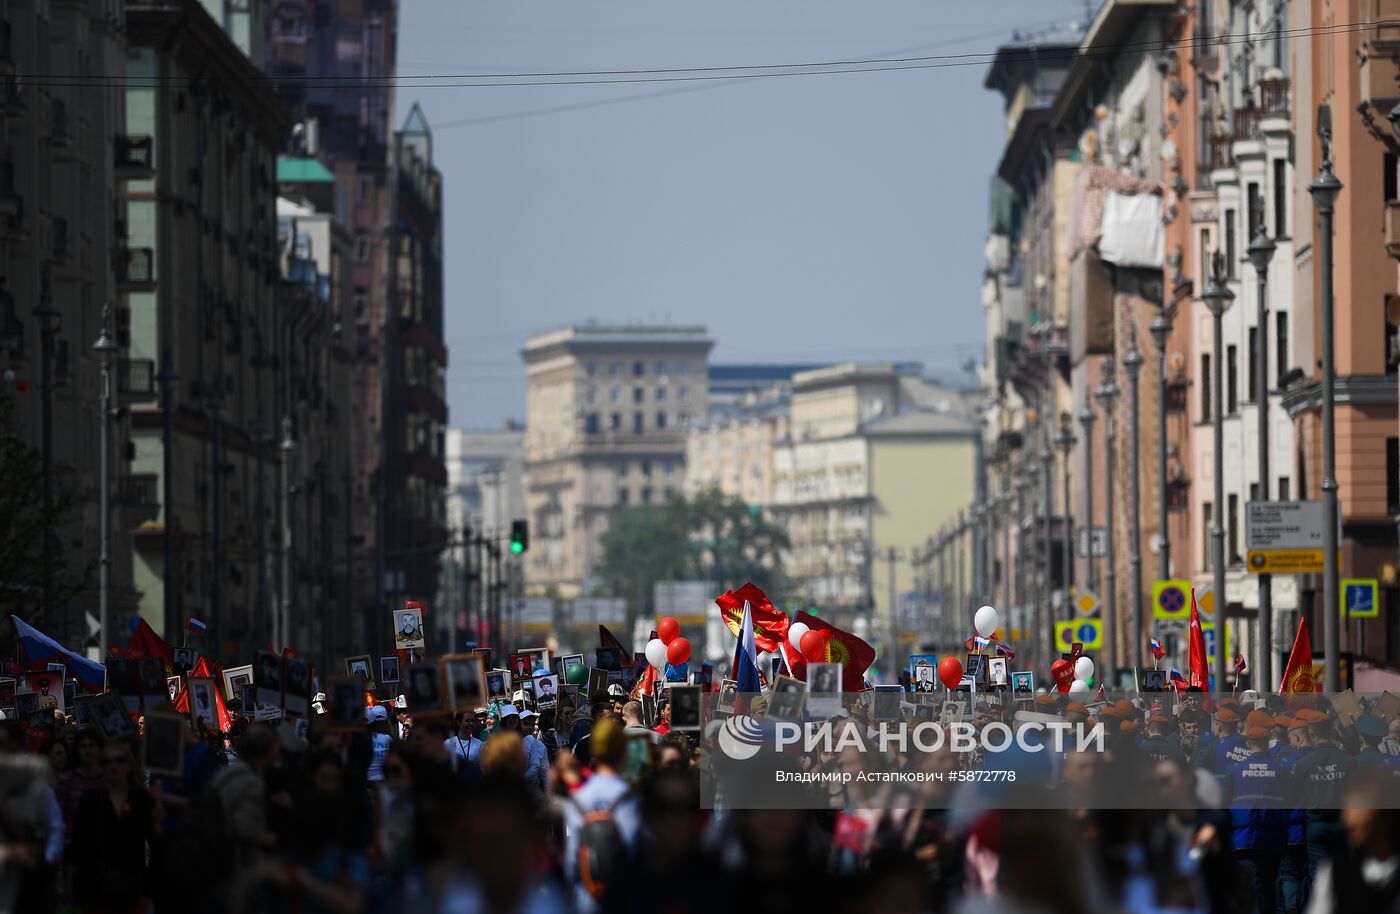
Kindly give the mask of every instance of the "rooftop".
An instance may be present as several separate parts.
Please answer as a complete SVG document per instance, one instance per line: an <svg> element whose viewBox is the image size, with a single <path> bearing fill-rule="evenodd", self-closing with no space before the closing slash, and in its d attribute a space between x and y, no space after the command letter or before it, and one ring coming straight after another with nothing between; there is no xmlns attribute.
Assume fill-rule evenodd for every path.
<svg viewBox="0 0 1400 914"><path fill-rule="evenodd" d="M710 347L713 343L703 325L651 325L647 324L617 325L576 325L545 332L528 338L522 353L527 359L540 350L564 346L659 345L689 344Z"/></svg>

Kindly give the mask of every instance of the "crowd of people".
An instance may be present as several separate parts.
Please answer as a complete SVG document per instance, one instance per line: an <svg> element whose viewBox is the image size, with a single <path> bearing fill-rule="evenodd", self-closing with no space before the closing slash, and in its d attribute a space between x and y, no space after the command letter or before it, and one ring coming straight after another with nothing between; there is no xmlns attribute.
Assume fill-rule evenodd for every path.
<svg viewBox="0 0 1400 914"><path fill-rule="evenodd" d="M1035 713L1106 727L1104 751L1070 749L1037 758L1048 774L1000 804L965 802L967 785L932 778L894 798L888 788L832 780L810 809L724 805L725 756L715 749L724 718L710 719L699 732L670 730L664 697L654 726L645 725L642 705L617 686L575 708L536 709L523 693L460 715L415 718L393 702L368 706L357 732L248 719L234 700L229 733L187 729L182 777L142 771L140 741L108 741L64 716L41 745L20 721L0 720L0 911L165 912L398 912L1027 911L1400 912L1400 812L1388 801L1400 779L1400 730L1371 712L1345 720L1321 697L1302 709L1278 695L1247 701L1186 693L1167 705L1139 697L1090 706L1051 694L1030 703ZM1008 759L944 749L904 760L926 771L1005 766ZM835 771L867 764L860 755L818 747L800 756L808 769ZM1128 784L1142 802L1104 809L1095 792L1111 781ZM856 701L840 723L876 731L870 705ZM1013 706L973 708L973 727L1012 717ZM753 695L741 710L763 724L768 702ZM1309 782L1307 801L1290 805L1289 784ZM1034 789L1055 802L1025 801Z"/></svg>

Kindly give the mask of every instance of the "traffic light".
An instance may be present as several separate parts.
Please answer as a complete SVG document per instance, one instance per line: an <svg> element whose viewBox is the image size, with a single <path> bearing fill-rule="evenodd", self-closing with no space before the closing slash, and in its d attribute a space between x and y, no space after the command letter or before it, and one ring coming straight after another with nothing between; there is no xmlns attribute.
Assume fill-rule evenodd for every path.
<svg viewBox="0 0 1400 914"><path fill-rule="evenodd" d="M527 551L529 546L529 537L528 520L513 520L511 529L510 552L515 555L519 555Z"/></svg>

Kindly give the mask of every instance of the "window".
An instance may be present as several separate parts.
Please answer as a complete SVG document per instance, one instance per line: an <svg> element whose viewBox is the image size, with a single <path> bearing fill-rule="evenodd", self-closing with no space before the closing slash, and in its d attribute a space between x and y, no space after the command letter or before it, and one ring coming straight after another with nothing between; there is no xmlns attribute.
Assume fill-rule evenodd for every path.
<svg viewBox="0 0 1400 914"><path fill-rule="evenodd" d="M652 466L651 461L645 460L640 463L640 471L643 476L649 478L652 473Z"/></svg>
<svg viewBox="0 0 1400 914"><path fill-rule="evenodd" d="M680 411L677 415L677 423L680 428L688 428L690 421L690 414L686 411Z"/></svg>
<svg viewBox="0 0 1400 914"><path fill-rule="evenodd" d="M1286 181L1287 161L1281 158L1273 160L1273 197L1274 219L1274 238L1281 238L1288 237L1287 215L1288 211L1288 189Z"/></svg>
<svg viewBox="0 0 1400 914"><path fill-rule="evenodd" d="M666 399L666 388L662 387L655 388L655 402L664 402Z"/></svg>
<svg viewBox="0 0 1400 914"><path fill-rule="evenodd" d="M598 370L598 363L591 361L586 363L585 368L586 375L591 378L597 376Z"/></svg>
<svg viewBox="0 0 1400 914"><path fill-rule="evenodd" d="M1277 496L1278 500L1283 501L1291 500L1290 485L1290 479L1286 475L1278 478Z"/></svg>
<svg viewBox="0 0 1400 914"><path fill-rule="evenodd" d="M363 293L356 293L353 297L353 304L354 318L357 322L366 320L368 316L368 296Z"/></svg>
<svg viewBox="0 0 1400 914"><path fill-rule="evenodd" d="M1299 500L1307 498L1307 494L1306 455L1303 443L1300 441L1297 446L1297 477L1299 481L1298 496Z"/></svg>
<svg viewBox="0 0 1400 914"><path fill-rule="evenodd" d="M1258 483L1249 483L1249 501L1255 501L1259 500L1259 488Z"/></svg>
<svg viewBox="0 0 1400 914"><path fill-rule="evenodd" d="M1248 374L1246 386L1247 392L1246 402L1257 402L1258 396L1257 390L1258 362L1258 327L1250 327L1248 333Z"/></svg>
<svg viewBox="0 0 1400 914"><path fill-rule="evenodd" d="M656 426L658 430L667 429L667 414L663 411L658 411L656 415Z"/></svg>
<svg viewBox="0 0 1400 914"><path fill-rule="evenodd" d="M619 504L625 506L629 504L629 490L625 487L623 487L618 489L618 500Z"/></svg>
<svg viewBox="0 0 1400 914"><path fill-rule="evenodd" d="M586 396L586 402L591 404L596 402L597 398L597 390L594 386L587 387Z"/></svg>
<svg viewBox="0 0 1400 914"><path fill-rule="evenodd" d="M1198 265L1200 272L1197 285L1198 289L1204 289L1208 283L1211 270L1211 259L1210 236L1209 230L1204 228L1200 230L1199 238Z"/></svg>
<svg viewBox="0 0 1400 914"><path fill-rule="evenodd" d="M1235 210L1226 210L1225 217L1226 245L1225 244L1226 276L1231 279L1236 278L1238 252L1236 230Z"/></svg>
<svg viewBox="0 0 1400 914"><path fill-rule="evenodd" d="M1289 360L1288 345L1288 313L1278 312L1276 316L1275 341L1276 355L1276 383L1281 385L1281 378L1288 369Z"/></svg>
<svg viewBox="0 0 1400 914"><path fill-rule="evenodd" d="M640 361L634 362L632 372L634 376L639 377L643 376L645 372L645 367L644 362Z"/></svg>
<svg viewBox="0 0 1400 914"><path fill-rule="evenodd" d="M1211 355L1202 353L1200 374L1201 382L1201 392L1200 413L1202 422L1209 422L1212 417L1212 393L1211 388L1213 377L1211 370Z"/></svg>
<svg viewBox="0 0 1400 914"><path fill-rule="evenodd" d="M659 377L663 377L667 375L667 362L663 360L658 360L655 364L655 374Z"/></svg>
<svg viewBox="0 0 1400 914"><path fill-rule="evenodd" d="M1212 503L1208 501L1203 503L1203 523L1201 540L1202 544L1202 567L1207 571L1213 571L1212 564L1213 553L1212 546L1212 528L1213 516Z"/></svg>
<svg viewBox="0 0 1400 914"><path fill-rule="evenodd" d="M645 390L640 387L635 387L633 393L633 400L634 404L641 404L645 402Z"/></svg>
<svg viewBox="0 0 1400 914"><path fill-rule="evenodd" d="M358 177L356 193L358 202L367 202L372 195L374 186L373 177L368 175L362 175Z"/></svg>
<svg viewBox="0 0 1400 914"><path fill-rule="evenodd" d="M643 486L640 491L640 502L647 505L651 504L653 491L650 486Z"/></svg>
<svg viewBox="0 0 1400 914"><path fill-rule="evenodd" d="M682 361L677 363L677 374L681 377L687 377L689 374L689 362Z"/></svg>
<svg viewBox="0 0 1400 914"><path fill-rule="evenodd" d="M611 403L619 403L621 400L621 389L615 387L610 389L609 394L609 399Z"/></svg>
<svg viewBox="0 0 1400 914"><path fill-rule="evenodd" d="M618 464L617 470L619 478L625 478L628 472L628 465L625 461Z"/></svg>
<svg viewBox="0 0 1400 914"><path fill-rule="evenodd" d="M1247 200L1248 238L1252 239L1257 235L1263 212L1260 197L1260 185L1254 181L1247 184Z"/></svg>
<svg viewBox="0 0 1400 914"><path fill-rule="evenodd" d="M600 430L599 415L595 412L590 412L585 417L585 434L597 434Z"/></svg>
<svg viewBox="0 0 1400 914"><path fill-rule="evenodd" d="M1386 152L1383 158L1383 178L1384 200L1389 201L1395 200L1400 196L1397 192L1397 157L1392 153Z"/></svg>
<svg viewBox="0 0 1400 914"><path fill-rule="evenodd" d="M1386 441L1386 512L1392 516L1400 514L1400 438L1390 436Z"/></svg>
<svg viewBox="0 0 1400 914"><path fill-rule="evenodd" d="M354 255L355 261L361 263L368 262L370 258L370 243L369 236L365 233L357 233L354 245Z"/></svg>
<svg viewBox="0 0 1400 914"><path fill-rule="evenodd" d="M622 366L620 362L615 361L610 363L609 368L609 376L616 377L621 376Z"/></svg>
<svg viewBox="0 0 1400 914"><path fill-rule="evenodd" d="M638 435L643 434L644 428L644 415L641 411L634 413L633 432Z"/></svg>
<svg viewBox="0 0 1400 914"><path fill-rule="evenodd" d="M678 400L683 403L688 402L689 396L689 388L683 387L678 389L677 396Z"/></svg>
<svg viewBox="0 0 1400 914"><path fill-rule="evenodd" d="M1229 345L1226 352L1227 362L1225 368L1226 376L1226 415L1232 415L1238 412L1238 371L1237 346Z"/></svg>
<svg viewBox="0 0 1400 914"><path fill-rule="evenodd" d="M1233 493L1227 496L1228 513L1227 522L1227 545L1226 555L1228 565L1237 565L1242 561L1239 552L1239 514L1238 495Z"/></svg>
<svg viewBox="0 0 1400 914"><path fill-rule="evenodd" d="M617 412L613 412L610 414L609 425L609 429L615 431L621 430L622 425L621 414Z"/></svg>
<svg viewBox="0 0 1400 914"><path fill-rule="evenodd" d="M674 475L675 467L675 461L667 459L663 463L663 473L666 477L670 477Z"/></svg>

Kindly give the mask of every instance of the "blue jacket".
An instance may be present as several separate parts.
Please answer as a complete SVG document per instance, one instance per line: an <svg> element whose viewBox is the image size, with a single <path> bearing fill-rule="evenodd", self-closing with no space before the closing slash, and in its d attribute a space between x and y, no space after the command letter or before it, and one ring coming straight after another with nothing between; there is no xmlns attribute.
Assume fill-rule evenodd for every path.
<svg viewBox="0 0 1400 914"><path fill-rule="evenodd" d="M1288 818L1287 845L1302 845L1306 843L1306 810L1295 802L1289 809ZM1297 763L1308 750L1308 747L1294 749L1290 748L1278 759L1291 783ZM1296 791L1293 792L1296 800Z"/></svg>
<svg viewBox="0 0 1400 914"><path fill-rule="evenodd" d="M1218 775L1227 776L1235 765L1251 756L1242 736L1238 734L1216 740L1213 747L1213 771Z"/></svg>
<svg viewBox="0 0 1400 914"><path fill-rule="evenodd" d="M1228 776L1232 830L1232 847L1237 850L1282 851L1286 845L1288 825L1288 812L1285 806L1287 790L1286 775L1280 763L1265 753L1253 754L1231 767Z"/></svg>
<svg viewBox="0 0 1400 914"><path fill-rule="evenodd" d="M1309 831L1319 840L1328 833L1328 827L1338 822L1338 811L1342 804L1343 785L1355 768L1353 758L1331 743L1311 746L1297 761L1294 768L1293 787L1297 792L1298 805L1305 809Z"/></svg>

